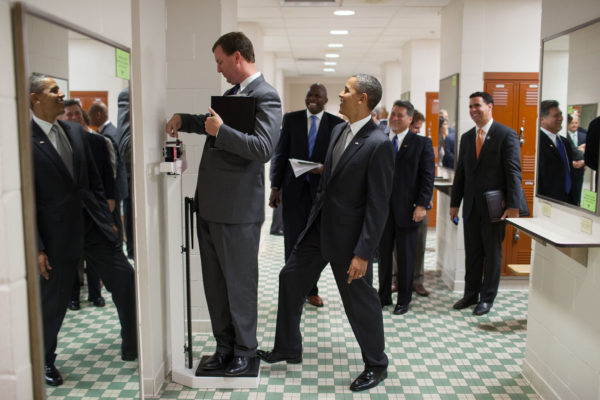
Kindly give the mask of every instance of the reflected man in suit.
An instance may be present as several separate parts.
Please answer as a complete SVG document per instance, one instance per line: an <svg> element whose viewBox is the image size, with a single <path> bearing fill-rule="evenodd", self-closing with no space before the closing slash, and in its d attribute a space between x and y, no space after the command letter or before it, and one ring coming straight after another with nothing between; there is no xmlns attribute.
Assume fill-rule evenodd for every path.
<svg viewBox="0 0 600 400"><path fill-rule="evenodd" d="M469 104L470 115L476 126L462 135L451 195L450 212L450 219L458 218L458 209L462 200L463 210L465 257L465 286L463 298L454 304L454 309L463 309L475 304L474 315L482 315L488 313L497 294L500 279L502 255L502 244L505 234L505 222L491 222L483 193L493 190L503 190L507 208L501 218L515 218L519 216L519 207L521 196L521 181L520 148L516 133L508 127L493 120L493 98L488 92L476 92L470 95Z"/></svg>
<svg viewBox="0 0 600 400"><path fill-rule="evenodd" d="M579 116L574 113L573 115L568 114L567 119L567 137L570 144L573 158L572 163L573 173L573 200L576 205L580 205L581 196L582 192L584 175L585 171L584 156L586 144L587 131L579 129Z"/></svg>
<svg viewBox="0 0 600 400"><path fill-rule="evenodd" d="M316 194L323 168L316 168L296 178L289 162L290 158L312 161L318 163L324 163L333 127L345 121L323 110L328 100L326 88L322 84L316 83L311 85L306 95L305 102L307 109L288 113L283 118L281 133L280 139L271 162L271 193L269 203L272 208L282 205L283 209L284 243L285 247L285 261L287 262L298 237L306 225ZM316 284L308 293L308 302L314 306L322 308L323 304Z"/></svg>
<svg viewBox="0 0 600 400"><path fill-rule="evenodd" d="M261 226L264 220L264 164L269 161L278 139L281 120L281 102L276 90L267 83L254 64L254 50L251 42L242 32L232 32L219 37L212 49L218 70L234 87L226 91L225 95L239 94L255 98L255 123L253 132L242 132L230 127L209 107L210 114L175 114L167 123L166 130L169 135L176 137L178 131L206 134L207 138L199 168L196 193L198 234L204 286L214 336L217 343L216 352L205 362L198 365L201 370L225 370L226 375L235 377L248 371L250 359L255 357L257 345L256 333L257 319L258 255Z"/></svg>
<svg viewBox="0 0 600 400"><path fill-rule="evenodd" d="M575 186L573 183L573 159L572 148L568 139L558 134L562 126L563 118L558 102L554 100L545 100L541 102L540 111L540 130L538 152L538 165L537 182L538 194L552 198L556 200L572 204L575 204Z"/></svg>
<svg viewBox="0 0 600 400"><path fill-rule="evenodd" d="M348 117L349 123L337 125L333 130L317 195L306 226L280 275L276 333L273 352L260 350L256 353L264 361L270 363L282 362L297 363L302 362L302 339L300 325L305 295L314 285L325 266L330 263L348 318L361 349L365 368L349 387L353 391L368 390L387 377L388 359L384 351L383 319L377 292L372 286L372 259L381 237L387 215L393 175L393 146L371 119L371 111L381 99L382 89L378 80L370 75L358 74L351 77L340 94L340 112Z"/></svg>
<svg viewBox="0 0 600 400"><path fill-rule="evenodd" d="M63 383L62 376L54 364L56 357L57 337L65 315L75 275L75 269L84 255L87 262L99 275L112 297L117 309L122 329L121 357L125 361L137 359L137 330L135 306L134 272L121 250L122 243L119 239L93 158L89 144L89 136L79 124L56 120L64 109L64 96L53 78L35 74L30 77L30 103L33 114L31 122L38 239L38 264L40 275L42 311L45 352L45 378L48 385L57 386Z"/></svg>
<svg viewBox="0 0 600 400"><path fill-rule="evenodd" d="M430 139L411 132L409 128L413 118L414 108L410 102L397 100L392 107L389 117L390 134L389 139L394 146L395 158L395 167L392 192L389 207L389 213L379 247L380 254L379 267L379 295L382 307L392 304L391 293L392 267L394 245L396 249L396 257L398 266L397 281L398 296L394 314L400 315L407 312L412 297L414 268L416 252L418 228L425 217L432 197L435 163L435 157Z"/></svg>

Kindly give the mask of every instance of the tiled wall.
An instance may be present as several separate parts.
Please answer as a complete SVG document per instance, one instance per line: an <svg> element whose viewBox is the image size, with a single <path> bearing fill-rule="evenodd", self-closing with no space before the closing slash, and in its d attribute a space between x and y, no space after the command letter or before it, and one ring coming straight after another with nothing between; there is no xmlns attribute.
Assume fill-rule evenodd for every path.
<svg viewBox="0 0 600 400"><path fill-rule="evenodd" d="M14 71L12 59L13 49L9 1L0 0L0 53L8 56L0 66L0 119L2 126L0 137L0 256L0 343L0 397L10 399L28 399L32 397L31 366L29 355L29 346L27 300L25 273L25 262L23 242L22 217L18 150Z"/></svg>

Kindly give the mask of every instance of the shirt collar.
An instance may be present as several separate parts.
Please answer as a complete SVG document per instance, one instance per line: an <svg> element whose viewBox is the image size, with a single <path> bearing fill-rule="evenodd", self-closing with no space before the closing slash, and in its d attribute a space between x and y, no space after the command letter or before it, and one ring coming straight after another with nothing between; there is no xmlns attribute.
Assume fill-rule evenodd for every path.
<svg viewBox="0 0 600 400"><path fill-rule="evenodd" d="M32 118L36 123L42 130L48 136L54 124L46 121L39 118L34 114L32 112Z"/></svg>
<svg viewBox="0 0 600 400"><path fill-rule="evenodd" d="M102 131L104 128L105 127L109 124L110 124L110 120L108 118L106 122L105 120L105 124L104 122L99 128L98 126L98 131Z"/></svg>
<svg viewBox="0 0 600 400"><path fill-rule="evenodd" d="M555 146L556 144L557 136L558 135L542 127L540 127L540 130L546 134L550 139L553 143Z"/></svg>
<svg viewBox="0 0 600 400"><path fill-rule="evenodd" d="M481 129L482 129L485 135L486 134L489 132L489 131L493 122L493 118L491 118ZM476 127L477 130L479 130L480 128Z"/></svg>
<svg viewBox="0 0 600 400"><path fill-rule="evenodd" d="M350 128L353 135L356 135L368 122L371 118L371 117L370 113L368 116L362 119L351 124L350 123Z"/></svg>
<svg viewBox="0 0 600 400"><path fill-rule="evenodd" d="M313 115L315 115L319 121L322 119L324 112L324 110L316 114L312 114L307 108L306 112L307 116L307 119L311 119L309 118Z"/></svg>
<svg viewBox="0 0 600 400"><path fill-rule="evenodd" d="M258 78L261 74L260 70L245 79L239 84L240 86L238 93L242 92L251 82Z"/></svg>

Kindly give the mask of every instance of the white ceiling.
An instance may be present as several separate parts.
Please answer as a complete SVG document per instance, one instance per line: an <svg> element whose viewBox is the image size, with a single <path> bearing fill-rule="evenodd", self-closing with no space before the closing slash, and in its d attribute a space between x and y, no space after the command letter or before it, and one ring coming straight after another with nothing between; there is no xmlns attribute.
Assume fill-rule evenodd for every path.
<svg viewBox="0 0 600 400"><path fill-rule="evenodd" d="M284 70L284 76L318 75L346 77L359 71L380 76L381 66L384 62L401 60L402 45L413 39L439 39L440 31L440 11L451 0L333 0L337 5L318 6L312 5L282 5L284 0L238 0L238 21L258 23L264 35L264 51L274 53L278 67ZM340 57L331 61L336 61L335 72L323 72L326 53L338 53ZM337 16L332 13L340 9L356 11L354 16ZM335 36L328 33L332 29L346 29L350 34L343 36ZM340 49L328 49L328 43L341 43L345 46Z"/></svg>

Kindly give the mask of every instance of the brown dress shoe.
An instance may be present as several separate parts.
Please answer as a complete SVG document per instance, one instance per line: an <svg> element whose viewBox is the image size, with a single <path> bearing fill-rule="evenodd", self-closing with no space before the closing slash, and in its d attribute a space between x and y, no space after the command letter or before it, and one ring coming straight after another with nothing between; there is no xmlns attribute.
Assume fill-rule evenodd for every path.
<svg viewBox="0 0 600 400"><path fill-rule="evenodd" d="M312 305L316 307L323 307L324 304L320 296L318 295L310 295L312 296L308 296L308 302Z"/></svg>
<svg viewBox="0 0 600 400"><path fill-rule="evenodd" d="M423 285L419 284L413 286L414 291L419 295L422 296L426 297L427 296L431 293L425 289Z"/></svg>

